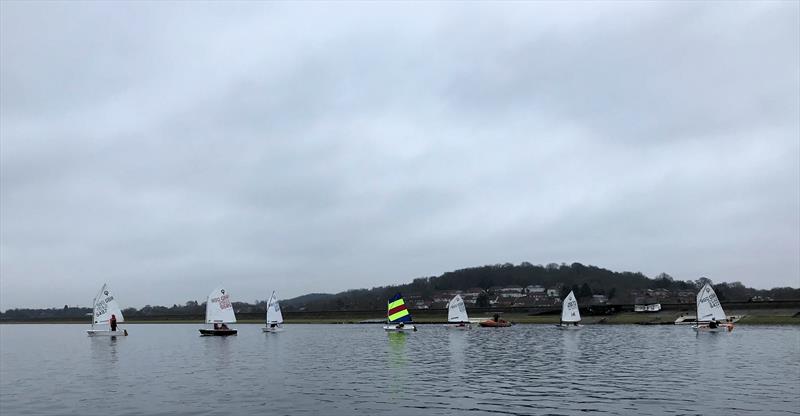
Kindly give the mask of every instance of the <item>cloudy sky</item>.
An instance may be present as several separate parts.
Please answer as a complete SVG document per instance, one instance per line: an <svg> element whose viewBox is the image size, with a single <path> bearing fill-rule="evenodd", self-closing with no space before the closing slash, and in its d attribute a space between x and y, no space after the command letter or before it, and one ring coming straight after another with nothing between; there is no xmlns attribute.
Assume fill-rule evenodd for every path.
<svg viewBox="0 0 800 416"><path fill-rule="evenodd" d="M464 267L507 262L575 262L654 275L664 271L680 279L739 281L755 287L800 286L800 2L442 3L179 3L24 2L2 1L0 11L0 308L88 305L101 284L108 281L125 307L202 300L220 282L239 300L266 299L274 289L283 297L399 283Z"/></svg>

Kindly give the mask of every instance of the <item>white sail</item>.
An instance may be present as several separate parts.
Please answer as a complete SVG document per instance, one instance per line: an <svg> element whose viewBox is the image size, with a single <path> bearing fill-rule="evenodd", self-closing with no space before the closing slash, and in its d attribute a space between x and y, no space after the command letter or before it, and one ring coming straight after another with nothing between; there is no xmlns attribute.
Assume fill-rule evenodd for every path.
<svg viewBox="0 0 800 416"><path fill-rule="evenodd" d="M706 284L697 295L696 301L697 303L698 322L706 322L714 320L724 321L726 317L725 313L712 287L708 284Z"/></svg>
<svg viewBox="0 0 800 416"><path fill-rule="evenodd" d="M572 291L568 295L564 300L562 306L562 311L561 322L577 322L581 320L578 304L576 299Z"/></svg>
<svg viewBox="0 0 800 416"><path fill-rule="evenodd" d="M283 324L283 319L282 314L278 300L275 292L273 291L271 296L268 302L266 313L266 324Z"/></svg>
<svg viewBox="0 0 800 416"><path fill-rule="evenodd" d="M448 304L448 322L455 323L469 322L468 314L467 313L464 302L460 295L456 295Z"/></svg>
<svg viewBox="0 0 800 416"><path fill-rule="evenodd" d="M235 323L236 320L231 300L228 292L223 288L217 288L208 295L206 309L206 323Z"/></svg>
<svg viewBox="0 0 800 416"><path fill-rule="evenodd" d="M93 324L99 324L108 323L112 315L114 315L118 323L124 322L124 318L121 310L115 298L106 284L104 284L94 300L93 305Z"/></svg>

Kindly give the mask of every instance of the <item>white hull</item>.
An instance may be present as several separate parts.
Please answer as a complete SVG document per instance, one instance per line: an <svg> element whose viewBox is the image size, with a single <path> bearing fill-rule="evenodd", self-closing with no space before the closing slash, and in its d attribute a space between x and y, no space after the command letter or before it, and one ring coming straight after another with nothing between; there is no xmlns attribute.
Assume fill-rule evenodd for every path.
<svg viewBox="0 0 800 416"><path fill-rule="evenodd" d="M402 333L409 332L416 332L417 330L415 326L413 325L406 325L402 327L398 327L397 325L386 325L382 328L387 332L398 332Z"/></svg>
<svg viewBox="0 0 800 416"><path fill-rule="evenodd" d="M274 333L283 332L285 328L281 327L262 327L262 331L265 333Z"/></svg>
<svg viewBox="0 0 800 416"><path fill-rule="evenodd" d="M583 328L585 326L580 324L576 326L571 324L569 325L560 324L555 327L561 330L579 330Z"/></svg>
<svg viewBox="0 0 800 416"><path fill-rule="evenodd" d="M732 326L725 325L723 324L716 328L711 328L707 326L692 326L693 330L699 333L716 333L729 332L733 330Z"/></svg>
<svg viewBox="0 0 800 416"><path fill-rule="evenodd" d="M694 315L688 315L686 316L682 316L676 319L674 323L676 325L691 325L696 326L695 317ZM728 315L726 321L727 322L731 322L735 323L739 321L744 315Z"/></svg>
<svg viewBox="0 0 800 416"><path fill-rule="evenodd" d="M106 330L95 330L91 329L87 331L87 336L109 336L113 337L118 336L128 336L127 330L120 330L116 331Z"/></svg>
<svg viewBox="0 0 800 416"><path fill-rule="evenodd" d="M446 329L463 330L467 330L471 329L471 324L469 323L465 323L464 325L454 324L446 324L444 325Z"/></svg>

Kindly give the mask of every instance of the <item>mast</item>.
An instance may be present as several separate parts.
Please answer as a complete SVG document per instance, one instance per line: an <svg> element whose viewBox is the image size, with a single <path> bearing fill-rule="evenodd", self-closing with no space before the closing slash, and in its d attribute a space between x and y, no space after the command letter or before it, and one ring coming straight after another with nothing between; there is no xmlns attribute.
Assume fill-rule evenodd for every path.
<svg viewBox="0 0 800 416"><path fill-rule="evenodd" d="M91 328L94 329L95 321L95 312L97 295L94 299L93 297L92 305L91 324Z"/></svg>
<svg viewBox="0 0 800 416"><path fill-rule="evenodd" d="M696 321L695 325L698 329L698 331L700 327L699 316L699 301L696 296L696 317L695 321ZM701 288L701 293L702 291L705 288Z"/></svg>

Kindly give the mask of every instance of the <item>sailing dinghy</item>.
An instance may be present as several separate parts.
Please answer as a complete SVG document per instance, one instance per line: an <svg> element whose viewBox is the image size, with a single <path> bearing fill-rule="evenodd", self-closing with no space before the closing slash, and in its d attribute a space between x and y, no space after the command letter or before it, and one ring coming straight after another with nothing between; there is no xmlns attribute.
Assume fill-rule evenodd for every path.
<svg viewBox="0 0 800 416"><path fill-rule="evenodd" d="M464 302L460 295L455 295L448 304L448 324L445 325L446 328L461 329L470 329L471 325L468 316Z"/></svg>
<svg viewBox="0 0 800 416"><path fill-rule="evenodd" d="M579 324L581 319L578 304L573 292L571 291L562 303L562 310L561 321L557 328L564 330L575 330L580 329L584 326Z"/></svg>
<svg viewBox="0 0 800 416"><path fill-rule="evenodd" d="M718 298L710 284L705 284L703 288L698 292L696 300L697 315L696 324L692 326L695 331L700 332L724 332L733 330L733 323L729 322Z"/></svg>
<svg viewBox="0 0 800 416"><path fill-rule="evenodd" d="M236 322L236 320L229 294L225 289L220 287L211 292L207 298L206 307L206 324L213 324L214 328L210 329L204 328L199 330L202 336L223 336L236 335L238 331L235 329L228 328L226 324Z"/></svg>
<svg viewBox="0 0 800 416"><path fill-rule="evenodd" d="M266 325L262 330L266 333L272 333L281 332L284 330L283 325L283 319L281 310L275 291L273 291L267 305L265 321Z"/></svg>
<svg viewBox="0 0 800 416"><path fill-rule="evenodd" d="M418 330L413 323L410 313L405 305L402 295L399 292L388 300L387 323L388 324L383 327L386 332L414 332Z"/></svg>
<svg viewBox="0 0 800 416"><path fill-rule="evenodd" d="M125 321L121 310L115 298L106 284L104 284L93 301L92 326L86 333L90 336L128 336L127 330L111 330L111 322L112 315L118 324ZM95 325L103 325L102 327L95 327ZM104 325L109 325L107 330Z"/></svg>

